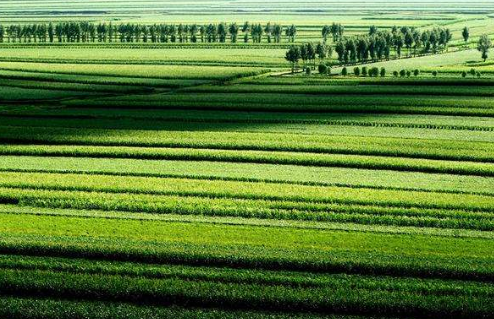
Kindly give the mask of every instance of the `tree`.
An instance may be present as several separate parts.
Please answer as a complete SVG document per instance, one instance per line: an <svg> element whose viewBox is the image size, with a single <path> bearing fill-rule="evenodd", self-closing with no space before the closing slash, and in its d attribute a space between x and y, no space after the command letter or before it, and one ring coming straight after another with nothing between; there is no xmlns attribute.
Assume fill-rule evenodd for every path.
<svg viewBox="0 0 494 319"><path fill-rule="evenodd" d="M330 33L331 33L331 29L328 25L324 25L326 26L323 26L322 30L322 34L324 45L327 41L327 39Z"/></svg>
<svg viewBox="0 0 494 319"><path fill-rule="evenodd" d="M469 34L469 29L468 27L464 27L463 32L462 30L462 35L465 43L467 43L469 39L470 33Z"/></svg>
<svg viewBox="0 0 494 319"><path fill-rule="evenodd" d="M489 49L492 47L492 43L490 39L487 35L482 35L479 40L477 48L482 54L482 58L484 61L485 62L487 60L488 56Z"/></svg>
<svg viewBox="0 0 494 319"><path fill-rule="evenodd" d="M399 76L399 72L397 71L393 71L393 75L394 77L398 77Z"/></svg>
<svg viewBox="0 0 494 319"><path fill-rule="evenodd" d="M320 63L327 57L327 50L325 45L320 43L318 43L316 47L316 53L319 59Z"/></svg>
<svg viewBox="0 0 494 319"><path fill-rule="evenodd" d="M359 75L360 77L360 68L359 67L355 67L354 70L354 75L358 77Z"/></svg>
<svg viewBox="0 0 494 319"><path fill-rule="evenodd" d="M438 73L437 71L433 71L432 74L434 77L437 77Z"/></svg>
<svg viewBox="0 0 494 319"><path fill-rule="evenodd" d="M461 74L462 77L465 78L466 78L467 74L466 70L465 72L464 70Z"/></svg>
<svg viewBox="0 0 494 319"><path fill-rule="evenodd" d="M335 49L336 52L338 56L338 59L342 64L345 60L346 52L346 48L343 42L341 41L339 41L336 46Z"/></svg>
<svg viewBox="0 0 494 319"><path fill-rule="evenodd" d="M415 69L414 71L414 75L415 77L419 76L420 72L418 69Z"/></svg>
<svg viewBox="0 0 494 319"><path fill-rule="evenodd" d="M380 69L380 75L381 77L385 77L386 75L386 70L384 67Z"/></svg>
<svg viewBox="0 0 494 319"><path fill-rule="evenodd" d="M347 76L348 75L348 71L346 67L345 66L342 70L342 76Z"/></svg>
<svg viewBox="0 0 494 319"><path fill-rule="evenodd" d="M235 23L234 23L229 26L229 31L232 43L236 43L237 41L238 34L239 32L239 28L237 24Z"/></svg>
<svg viewBox="0 0 494 319"><path fill-rule="evenodd" d="M285 59L291 63L292 69L292 73L294 73L299 60L300 60L301 56L300 48L295 46L292 46L286 53Z"/></svg>
<svg viewBox="0 0 494 319"><path fill-rule="evenodd" d="M307 46L307 56L309 61L313 61L313 69L317 68L316 67L316 49L312 43L308 43Z"/></svg>
<svg viewBox="0 0 494 319"><path fill-rule="evenodd" d="M364 66L365 67L362 67L361 73L363 77L369 76L368 75L368 68Z"/></svg>

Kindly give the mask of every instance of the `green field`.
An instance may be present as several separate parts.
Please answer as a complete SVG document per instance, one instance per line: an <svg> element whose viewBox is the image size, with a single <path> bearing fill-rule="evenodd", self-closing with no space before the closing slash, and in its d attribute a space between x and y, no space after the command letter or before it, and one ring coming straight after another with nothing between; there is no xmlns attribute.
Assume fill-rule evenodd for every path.
<svg viewBox="0 0 494 319"><path fill-rule="evenodd" d="M354 64L342 64L335 53L324 61L332 65L331 74L292 72L284 54L291 45L283 35L281 43L241 43L46 42L0 40L0 318L18 319L291 318L376 319L492 318L494 291L494 61L491 55L484 63L475 47L483 33L494 40L494 4L490 2L424 1L413 2L291 1L262 2L249 0L189 1L112 0L60 1L9 0L0 2L0 24L28 27L35 24L69 22L162 24L269 23L298 26L296 44L322 41L321 28L334 22L344 24L346 37L368 34L371 25L383 30L404 26L425 30L448 27L453 34L448 47L435 53L399 56L393 47L389 60L359 64L358 68L386 68L385 77L354 76ZM461 33L466 25L470 30L470 41L464 42ZM402 70L412 72L404 76L392 75Z"/></svg>

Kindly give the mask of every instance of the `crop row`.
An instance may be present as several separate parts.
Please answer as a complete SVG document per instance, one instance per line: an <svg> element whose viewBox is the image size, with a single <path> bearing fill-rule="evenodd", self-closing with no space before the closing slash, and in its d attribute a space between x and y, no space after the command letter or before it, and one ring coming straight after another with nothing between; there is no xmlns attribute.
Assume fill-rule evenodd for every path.
<svg viewBox="0 0 494 319"><path fill-rule="evenodd" d="M227 112L192 110L142 110L120 109L62 108L52 109L10 110L2 112L3 116L13 119L24 117L25 119L34 118L44 122L56 119L62 119L67 121L76 119L81 120L109 120L113 119L124 120L132 119L134 120L161 121L190 123L208 123L257 124L312 124L384 127L461 130L482 131L494 131L494 120L483 117L475 117L420 115L373 115L356 113L352 114L326 113L290 113L268 112L239 112L231 111Z"/></svg>
<svg viewBox="0 0 494 319"><path fill-rule="evenodd" d="M494 96L494 93L491 86L480 86L476 87L445 85L403 85L393 84L381 85L377 81L371 85L362 85L343 83L336 81L329 82L322 84L299 85L295 84L287 85L286 84L278 85L274 84L266 85L261 80L258 85L255 80L248 79L247 83L241 82L238 84L227 86L204 86L189 88L185 92L198 93L268 93L291 94L295 93L299 94L318 95L347 95L351 94L368 96L381 95L385 95L391 97L398 96L398 101L404 99L404 96L420 97L423 96L441 96L449 100L451 96L458 96L485 97Z"/></svg>
<svg viewBox="0 0 494 319"><path fill-rule="evenodd" d="M228 216L250 218L299 220L365 224L428 227L459 229L494 230L493 214L485 211L481 212L476 212L453 209L433 209L397 206L393 207L384 207L377 205L359 205L358 200L348 203L340 203L330 198L334 202L326 203L314 203L257 199L245 199L249 194L235 198L228 194L226 198L207 198L216 194L193 192L187 193L159 191L140 191L124 194L117 191L129 190L129 188L113 188L103 189L96 187L77 187L67 188L56 186L52 188L48 187L41 187L37 190L30 189L21 184L18 188L0 188L0 200L4 203L15 203L21 205L52 208L61 208L152 213L159 214L175 214L209 216ZM434 207L434 202L426 204Z"/></svg>
<svg viewBox="0 0 494 319"><path fill-rule="evenodd" d="M215 319L219 318L232 319L283 319L288 315L292 318L300 319L304 318L315 319L368 319L368 317L337 315L319 315L306 313L302 315L298 315L294 313L260 312L252 311L208 309L202 308L162 307L136 305L127 303L90 301L86 300L52 299L33 297L14 297L5 295L0 298L0 316L13 319L72 319L76 318L93 319L113 319L117 318L126 319L161 319L166 318L187 319L191 318L204 319ZM383 317L373 317L373 319L387 319Z"/></svg>
<svg viewBox="0 0 494 319"><path fill-rule="evenodd" d="M113 275L92 275L39 271L18 271L2 270L0 291L5 293L40 294L57 298L71 297L75 299L105 300L152 304L157 305L172 305L227 308L254 310L264 310L306 312L363 314L376 313L391 315L398 313L424 318L435 318L439 316L447 318L488 318L494 309L485 297L468 297L459 299L455 296L392 292L386 291L358 289L343 286L336 288L295 288L258 285L254 284L235 284L173 279L158 279L132 278Z"/></svg>
<svg viewBox="0 0 494 319"><path fill-rule="evenodd" d="M0 126L0 141L6 143L53 144L85 145L166 147L204 148L239 150L250 150L285 151L347 154L392 156L452 160L461 160L487 162L494 162L493 148L492 143L448 140L436 140L415 138L401 139L382 137L375 137L327 135L310 135L287 133L245 132L173 131L144 130L140 129L130 130L51 127L28 127Z"/></svg>
<svg viewBox="0 0 494 319"><path fill-rule="evenodd" d="M291 165L330 167L343 167L369 169L424 172L467 175L486 176L494 177L494 164L488 163L449 161L373 156L329 154L294 152L275 152L257 151L173 148L156 148L101 146L36 145L5 145L0 150L0 155L56 156L71 157L118 158L164 160L207 161L220 162L259 163Z"/></svg>
<svg viewBox="0 0 494 319"><path fill-rule="evenodd" d="M0 214L2 232L7 234L0 237L0 251L4 254L49 257L84 258L94 260L127 261L157 264L180 264L184 265L275 270L302 271L407 277L459 279L490 282L494 279L492 239L431 236L427 235L392 234L343 231L234 225L220 225L199 223L93 218Z"/></svg>
<svg viewBox="0 0 494 319"><path fill-rule="evenodd" d="M310 124L302 123L258 123L203 121L162 121L155 119L125 119L105 118L96 120L85 118L34 118L14 116L0 118L0 125L34 127L56 127L90 129L115 129L176 131L237 132L244 132L248 133L255 132L268 134L273 133L285 133L310 135L357 136L403 138L437 139L446 140L494 142L494 136L489 129L476 128L472 130L424 129L420 128L400 127L393 125L346 125L351 123L345 122L338 124L329 125L325 123Z"/></svg>
<svg viewBox="0 0 494 319"><path fill-rule="evenodd" d="M7 172L20 172L69 173L80 173L90 175L151 177L174 177L187 178L195 180L218 180L252 182L265 182L292 185L337 186L357 189L362 188L407 191L416 191L459 194L475 194L492 195L494 179L488 177L480 178L473 176L438 174L414 172L407 172L329 167L312 167L268 164L191 161L117 159L74 157L60 157L8 156L0 156L0 170Z"/></svg>

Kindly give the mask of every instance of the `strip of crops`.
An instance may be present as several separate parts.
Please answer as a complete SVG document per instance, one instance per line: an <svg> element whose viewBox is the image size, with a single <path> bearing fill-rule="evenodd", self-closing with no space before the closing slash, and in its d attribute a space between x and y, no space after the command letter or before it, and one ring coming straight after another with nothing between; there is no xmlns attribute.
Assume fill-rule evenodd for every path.
<svg viewBox="0 0 494 319"><path fill-rule="evenodd" d="M327 167L341 167L371 169L425 172L466 175L487 176L494 177L494 164L489 163L446 161L374 156L348 155L293 152L240 151L228 150L200 149L174 148L152 148L130 147L96 146L72 146L50 145L5 145L0 150L0 155L52 156L73 157L118 158L164 160L172 160L224 162L257 163Z"/></svg>
<svg viewBox="0 0 494 319"><path fill-rule="evenodd" d="M0 126L0 141L7 143L50 144L85 145L120 146L171 147L226 149L235 150L266 150L348 154L363 155L397 156L402 157L489 162L494 162L493 143L446 140L432 140L415 138L405 139L378 137L348 136L322 136L285 133L217 132L130 130L52 128L48 127L24 127Z"/></svg>
<svg viewBox="0 0 494 319"><path fill-rule="evenodd" d="M0 290L7 293L12 292L28 294L41 293L48 296L121 301L144 302L157 305L170 305L219 307L241 309L308 312L364 314L377 312L390 315L399 312L403 314L432 318L439 316L459 318L488 318L493 310L488 302L478 302L484 297L459 299L455 296L408 293L397 293L385 291L358 289L342 286L336 288L283 288L252 284L213 283L204 281L189 281L173 279L159 279L131 278L113 275L91 275L34 271L24 271L20 272L3 270L2 273Z"/></svg>
<svg viewBox="0 0 494 319"><path fill-rule="evenodd" d="M345 201L329 198L329 203L311 203L257 199L258 200L234 198L209 198L197 192L176 195L177 192L169 194L153 195L131 193L123 194L110 189L110 192L98 192L98 188L93 188L90 192L78 191L66 191L54 190L10 189L0 188L0 196L2 203L15 203L21 205L52 208L61 208L154 213L159 214L173 214L219 216L228 216L250 218L300 220L385 225L429 227L483 230L494 230L494 224L492 212L488 213L489 209L483 208L483 212L475 212L475 208L464 204L459 207L448 207L444 209L436 203L429 203L424 207L395 203L390 203L390 207L379 206L378 201L374 199L367 202L361 200ZM53 189L63 189L63 187L56 187ZM466 209L470 211L462 211L457 209Z"/></svg>
<svg viewBox="0 0 494 319"><path fill-rule="evenodd" d="M323 85L294 85L265 85L262 83L256 84L255 80L250 80L252 84L240 84L228 86L205 86L190 88L184 91L198 93L276 93L291 94L296 93L300 94L321 95L346 95L350 94L375 96L373 95L384 95L392 97L398 94L398 99L404 99L404 96L410 95L414 98L422 96L432 96L439 95L444 97L459 96L485 97L494 96L493 88L489 86L476 86L472 87L468 86L443 86L400 85L380 85L378 81L372 85L347 85L336 82L328 82Z"/></svg>
<svg viewBox="0 0 494 319"><path fill-rule="evenodd" d="M100 119L96 121L92 119L34 118L22 118L18 117L5 117L0 120L0 125L17 126L23 126L33 128L40 127L56 127L90 129L121 129L142 130L179 131L234 132L284 133L288 131L299 134L355 136L405 138L438 139L446 140L494 142L494 137L489 129L459 130L444 130L402 127L371 125L346 125L352 123L329 124L263 123L245 123L200 121L194 122L188 121L162 121L154 119Z"/></svg>
<svg viewBox="0 0 494 319"><path fill-rule="evenodd" d="M473 238L456 238L435 236L362 233L356 232L244 226L235 226L131 220L118 220L94 218L76 218L1 214L2 230L9 235L0 237L0 252L6 254L129 261L156 264L175 264L256 269L288 270L409 277L458 279L491 282L494 276L492 249L492 240Z"/></svg>
<svg viewBox="0 0 494 319"><path fill-rule="evenodd" d="M68 209L46 208L23 206L8 204L2 204L0 208L1 213L17 214L59 216L114 219L147 220L152 221L183 222L188 222L212 224L238 225L272 227L284 227L300 229L337 230L368 232L386 234L399 234L439 236L461 238L475 238L494 239L494 233L490 232L474 230L437 228L406 226L374 225L367 225L352 223L342 223L298 220L294 221L290 220L263 219L253 218L209 216L192 215L160 214L132 212L94 210L80 210ZM474 215L477 213L472 213L469 215Z"/></svg>
<svg viewBox="0 0 494 319"><path fill-rule="evenodd" d="M349 316L341 315L318 315L310 313L305 313L301 316L294 313L242 311L198 308L183 308L174 306L170 307L159 307L147 305L145 306L127 303L58 299L50 299L35 297L15 297L3 295L0 299L0 315L6 318L25 319L72 319L76 318L95 319L113 319L117 318L126 319L159 319L166 318L187 319L191 318L206 319L224 318L229 319L283 319L288 315L292 318L296 318L300 319L304 318L315 319L323 318L328 319L368 319L368 317ZM391 319L393 318L376 317L372 319Z"/></svg>
<svg viewBox="0 0 494 319"><path fill-rule="evenodd" d="M444 193L470 193L492 195L494 188L492 178L481 178L473 176L468 176L394 171L320 167L311 167L283 165L195 161L163 161L155 160L109 159L88 158L58 157L0 156L0 170L10 172L37 172L94 174L116 176L159 177L177 177L204 180L204 179L217 180L248 181L258 182L262 181L293 185L341 186L352 188L360 188L406 190L414 190L428 192L432 191Z"/></svg>
<svg viewBox="0 0 494 319"><path fill-rule="evenodd" d="M176 109L170 110L150 110L70 108L44 109L35 108L27 110L10 109L3 111L2 115L13 119L30 118L43 119L43 124L52 119L63 119L67 121L71 119L83 120L88 119L97 120L113 119L126 120L131 119L140 120L144 119L151 123L158 120L162 121L192 123L270 124L317 124L374 127L388 127L434 129L485 131L494 131L494 119L483 117L444 116L424 115L374 115L358 113L289 113L267 112L237 112L233 111L225 112L217 111L183 110Z"/></svg>

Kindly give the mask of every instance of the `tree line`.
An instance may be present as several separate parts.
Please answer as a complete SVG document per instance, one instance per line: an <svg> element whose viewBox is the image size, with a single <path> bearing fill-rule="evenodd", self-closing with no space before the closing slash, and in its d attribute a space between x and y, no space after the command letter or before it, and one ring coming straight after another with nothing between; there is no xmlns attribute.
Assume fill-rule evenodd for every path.
<svg viewBox="0 0 494 319"><path fill-rule="evenodd" d="M291 63L293 72L301 59L305 68L307 61L313 61L315 70L315 56L317 55L320 60L332 55L333 51L336 52L340 64L349 64L389 60L391 56L391 52L395 52L397 57L401 57L406 49L406 55L410 56L419 54L434 53L441 51L447 50L448 45L452 38L452 34L448 28L435 28L431 30L420 31L414 28L406 27L394 27L390 30L379 31L375 26L370 26L368 34L348 37L344 36L344 27L337 24L323 27L323 42L316 45L310 44L303 44L300 46L293 46L286 51L285 59ZM333 37L333 46L326 44L330 35Z"/></svg>
<svg viewBox="0 0 494 319"><path fill-rule="evenodd" d="M0 26L0 42L41 42L58 43L67 42L71 43L88 42L120 42L125 43L140 42L163 43L171 42L188 43L205 42L209 43L218 42L222 43L226 42L237 43L238 41L260 43L265 39L269 43L281 43L283 35L288 42L296 42L297 29L295 25L285 27L281 25L268 23L264 25L246 22L242 25L221 23L201 25L195 24L157 24L149 25L130 23L123 24L101 23L97 24L83 21L81 22L64 22L58 23Z"/></svg>

